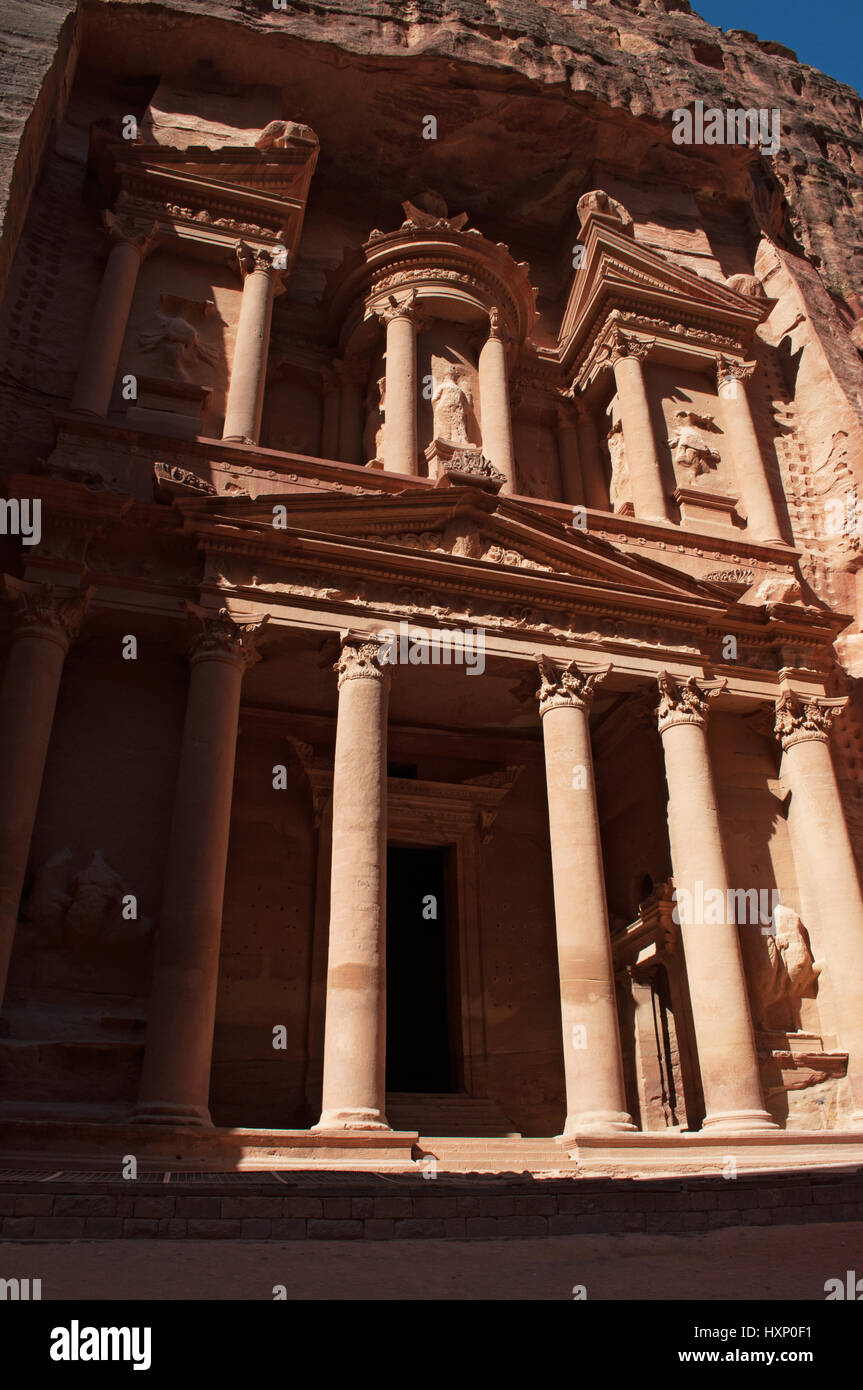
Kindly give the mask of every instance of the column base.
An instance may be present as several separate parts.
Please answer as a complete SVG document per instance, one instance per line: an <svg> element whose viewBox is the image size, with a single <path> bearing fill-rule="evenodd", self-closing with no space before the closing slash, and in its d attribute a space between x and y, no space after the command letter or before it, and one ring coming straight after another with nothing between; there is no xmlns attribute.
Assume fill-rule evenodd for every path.
<svg viewBox="0 0 863 1390"><path fill-rule="evenodd" d="M633 1123L631 1117L627 1112L601 1111L580 1112L582 1113L567 1118L563 1133L560 1138L569 1141L575 1139L577 1133L604 1134L638 1132L637 1126Z"/></svg>
<svg viewBox="0 0 863 1390"><path fill-rule="evenodd" d="M132 1114L132 1123L161 1125L175 1127L180 1126L213 1127L209 1109L205 1107L197 1107L171 1103L143 1102L136 1106Z"/></svg>
<svg viewBox="0 0 863 1390"><path fill-rule="evenodd" d="M360 1131L365 1130L390 1131L391 1127L384 1113L377 1109L356 1108L358 1109L349 1109L325 1110L317 1124L312 1127L312 1131L330 1131L339 1130Z"/></svg>
<svg viewBox="0 0 863 1390"><path fill-rule="evenodd" d="M719 1112L706 1116L702 1124L700 1132L715 1133L719 1132L738 1133L767 1132L779 1131L780 1127L765 1110L740 1110L739 1111Z"/></svg>

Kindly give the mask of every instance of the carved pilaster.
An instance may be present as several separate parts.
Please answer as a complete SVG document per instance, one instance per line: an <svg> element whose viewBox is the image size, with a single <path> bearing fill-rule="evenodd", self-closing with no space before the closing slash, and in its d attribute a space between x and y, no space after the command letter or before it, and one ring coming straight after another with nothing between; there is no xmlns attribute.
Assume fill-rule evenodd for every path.
<svg viewBox="0 0 863 1390"><path fill-rule="evenodd" d="M536 657L540 675L540 687L536 696L539 703L539 712L542 717L551 710L561 706L573 707L590 710L597 686L608 676L612 668L610 662L605 668L589 673L583 672L573 660L561 667L551 658L544 654L540 654Z"/></svg>
<svg viewBox="0 0 863 1390"><path fill-rule="evenodd" d="M799 743L814 740L828 742L833 718L842 713L848 704L848 697L833 698L809 696L800 696L788 690L776 701L774 731L784 751Z"/></svg>
<svg viewBox="0 0 863 1390"><path fill-rule="evenodd" d="M709 711L709 701L719 695L728 683L725 679L705 680L690 677L681 683L664 670L657 678L660 694L657 716L660 733L679 724L693 724L706 727Z"/></svg>

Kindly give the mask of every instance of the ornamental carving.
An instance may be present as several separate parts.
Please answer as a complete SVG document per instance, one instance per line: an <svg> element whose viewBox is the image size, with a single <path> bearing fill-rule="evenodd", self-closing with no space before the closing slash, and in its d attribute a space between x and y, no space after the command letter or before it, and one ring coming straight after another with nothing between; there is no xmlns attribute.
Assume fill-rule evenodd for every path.
<svg viewBox="0 0 863 1390"><path fill-rule="evenodd" d="M190 643L190 658L193 664L202 660L223 658L238 663L244 668L250 667L262 659L257 645L268 620L268 615L250 620L235 621L224 607L216 613L211 613L187 602L186 607L197 623L198 628Z"/></svg>
<svg viewBox="0 0 863 1390"><path fill-rule="evenodd" d="M702 680L691 676L681 683L668 673L662 670L657 677L660 697L657 713L659 733L680 724L693 724L706 728L709 711L709 701L715 698L725 689L727 682L724 678L717 680Z"/></svg>
<svg viewBox="0 0 863 1390"><path fill-rule="evenodd" d="M382 646L385 654L386 644L377 639L366 640L348 639L343 642L338 660L334 664L333 668L338 674L338 686L340 690L344 682L356 679L370 679L382 682L389 676L391 667L382 654Z"/></svg>
<svg viewBox="0 0 863 1390"><path fill-rule="evenodd" d="M541 716L558 707L568 707L589 711L593 701L596 688L608 675L612 668L610 663L603 669L588 674L579 669L575 661L571 661L562 667L545 654L538 654L537 660L540 676L540 687L536 695Z"/></svg>
<svg viewBox="0 0 863 1390"><path fill-rule="evenodd" d="M6 574L4 578L6 592L14 607L13 623L17 628L27 630L42 629L45 636L51 636L65 646L70 645L77 636L85 613L94 590L90 588L71 594L57 593L51 583L38 584L20 580Z"/></svg>
<svg viewBox="0 0 863 1390"><path fill-rule="evenodd" d="M844 711L848 703L848 697L831 698L810 696L800 696L788 690L776 701L774 731L784 751L799 743L812 740L828 742L833 719Z"/></svg>
<svg viewBox="0 0 863 1390"><path fill-rule="evenodd" d="M720 460L720 454L708 443L704 431L719 432L713 417L690 410L675 411L674 419L678 424L667 441L673 452L674 466L690 470L693 476L697 477L716 466Z"/></svg>
<svg viewBox="0 0 863 1390"><path fill-rule="evenodd" d="M433 412L435 437L450 444L468 446L471 442L469 434L469 425L474 403L467 372L451 364L447 369L442 379L436 383L431 399Z"/></svg>
<svg viewBox="0 0 863 1390"><path fill-rule="evenodd" d="M757 365L755 361L747 362L732 358L720 353L717 359L716 370L719 389L727 382L747 382L753 374Z"/></svg>

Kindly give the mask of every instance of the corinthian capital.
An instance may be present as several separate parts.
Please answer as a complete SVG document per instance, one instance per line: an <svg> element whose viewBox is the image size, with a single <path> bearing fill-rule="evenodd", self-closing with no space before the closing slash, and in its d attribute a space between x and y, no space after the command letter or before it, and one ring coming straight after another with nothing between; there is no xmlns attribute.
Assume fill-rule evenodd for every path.
<svg viewBox="0 0 863 1390"><path fill-rule="evenodd" d="M338 672L338 686L340 690L344 682L356 679L369 679L383 682L389 678L391 670L386 654L386 643L377 638L350 633L342 634L342 644L339 657L332 668Z"/></svg>
<svg viewBox="0 0 863 1390"><path fill-rule="evenodd" d="M728 683L725 679L701 680L691 676L681 683L664 670L657 677L660 699L657 711L658 724L660 735L667 729L679 724L695 724L705 728L709 712L709 701L719 695Z"/></svg>
<svg viewBox="0 0 863 1390"><path fill-rule="evenodd" d="M196 629L189 647L190 661L194 664L203 660L222 660L235 663L245 669L257 663L261 658L258 643L269 616L244 620L235 620L224 607L215 613L187 602L186 609L193 617Z"/></svg>
<svg viewBox="0 0 863 1390"><path fill-rule="evenodd" d="M784 751L798 743L810 740L828 741L833 718L841 714L848 704L848 697L833 698L809 696L800 696L788 690L776 701L774 731Z"/></svg>
<svg viewBox="0 0 863 1390"><path fill-rule="evenodd" d="M543 652L536 658L540 676L540 687L536 696L539 703L539 712L542 717L551 710L563 706L588 710L592 704L596 688L608 675L612 668L610 662L605 668L586 674L572 661L561 666Z"/></svg>
<svg viewBox="0 0 863 1390"><path fill-rule="evenodd" d="M655 346L655 339L643 339L624 332L620 328L615 328L606 346L607 356L606 365L614 366L621 358L627 357L636 359L640 362L644 360Z"/></svg>
<svg viewBox="0 0 863 1390"><path fill-rule="evenodd" d="M158 230L158 223L151 218L137 216L133 213L105 211L102 215L103 223L112 245L125 244L133 246L138 252L142 260L155 246Z"/></svg>
<svg viewBox="0 0 863 1390"><path fill-rule="evenodd" d="M411 322L417 330L426 326L431 321L419 310L416 289L412 289L400 300L393 295L389 295L387 304L383 307L376 310L374 316L385 329L392 321L403 318Z"/></svg>
<svg viewBox="0 0 863 1390"><path fill-rule="evenodd" d="M77 637L81 623L94 590L90 588L70 593L56 591L52 584L31 582L4 575L3 579L6 592L13 606L13 625L18 632L34 633L56 641L67 649Z"/></svg>
<svg viewBox="0 0 863 1390"><path fill-rule="evenodd" d="M720 389L727 382L745 382L750 379L757 365L755 361L747 362L729 357L724 354L719 354L716 363L717 382Z"/></svg>

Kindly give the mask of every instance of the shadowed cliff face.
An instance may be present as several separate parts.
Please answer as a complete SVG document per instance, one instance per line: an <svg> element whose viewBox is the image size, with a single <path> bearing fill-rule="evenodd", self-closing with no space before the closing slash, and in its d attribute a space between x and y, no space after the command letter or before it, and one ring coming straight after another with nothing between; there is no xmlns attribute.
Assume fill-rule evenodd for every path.
<svg viewBox="0 0 863 1390"><path fill-rule="evenodd" d="M147 73L187 74L203 64L232 82L263 82L283 88L290 115L326 132L317 182L340 182L347 203L361 191L372 220L391 217L409 187L435 186L446 173L447 196L468 206L476 222L489 217L532 255L541 254L544 240L567 226L573 206L596 162L629 175L645 170L713 199L748 202L758 223L776 239L803 250L857 318L863 248L860 227L863 198L863 123L860 98L849 88L798 62L789 48L737 31L724 34L693 13L685 0L587 0L583 10L568 0L320 0L313 5L287 0L286 10L273 10L272 0L171 0L159 5L89 0L79 8L36 0L7 23L12 33L3 82L11 114L6 146L0 146L0 178L8 189L17 144L23 133L5 226L13 242L47 133L80 42L84 62L116 85ZM671 112L698 99L708 106L779 109L782 146L771 160L741 147L673 144ZM422 141L419 126L425 113L437 116L439 140ZM364 135L365 158L357 153L357 133ZM32 110L43 87L41 110Z"/></svg>

